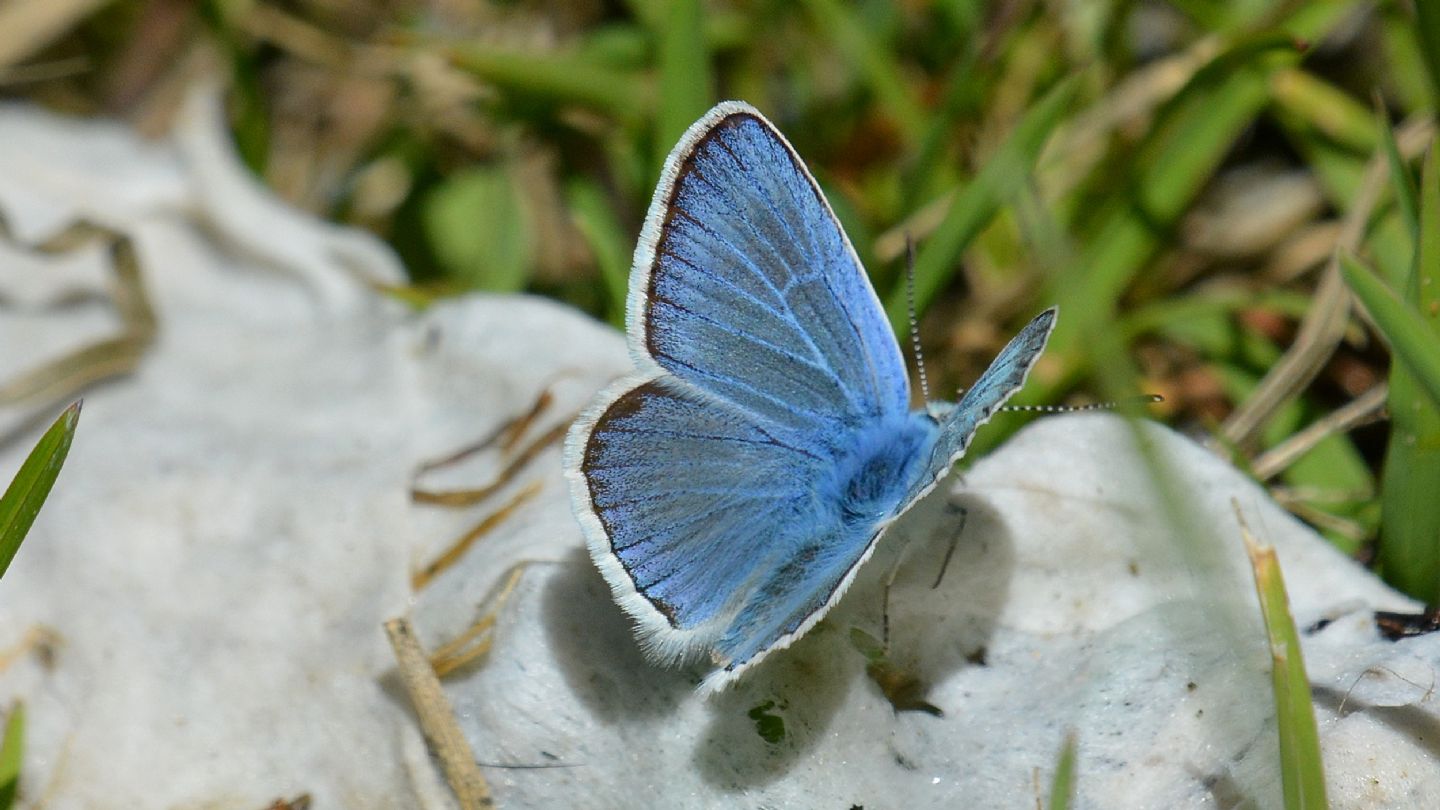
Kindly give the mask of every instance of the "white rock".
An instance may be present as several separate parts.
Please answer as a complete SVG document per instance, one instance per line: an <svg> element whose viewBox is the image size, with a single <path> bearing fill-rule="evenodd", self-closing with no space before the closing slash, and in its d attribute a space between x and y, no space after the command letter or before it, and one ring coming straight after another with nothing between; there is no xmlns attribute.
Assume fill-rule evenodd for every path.
<svg viewBox="0 0 1440 810"><path fill-rule="evenodd" d="M1440 635L1392 643L1377 641L1367 611L1415 608L1272 504L1258 487L1181 436L1102 415L1042 419L907 516L828 620L727 691L707 701L693 690L703 670L663 670L646 663L583 549L552 445L487 502L463 511L415 506L407 498L412 471L525 412L548 384L556 397L529 437L560 424L628 362L618 333L545 300L472 296L417 315L367 294L353 276L355 255L384 278L394 260L352 250L361 240L256 196L228 214L221 198L192 191L199 176L243 187L224 150L195 149L193 127L175 145L145 145L114 126L63 121L27 108L0 107L0 135L36 146L35 161L0 161L0 211L28 244L83 218L134 236L163 328L138 374L90 392L70 459L47 506L0 587L0 646L16 644L37 624L59 634L53 661L25 652L0 670L0 696L27 702L26 806L254 808L308 791L321 809L446 806L379 625L408 612L430 648L463 632L511 565L528 560L518 588L500 612L492 654L446 680L448 694L503 807L978 807L1031 807L1044 795L1064 735L1077 735L1080 807L1217 807L1246 796L1265 808L1280 803L1267 654L1231 503L1235 498L1259 536L1277 547L1300 625L1336 619L1306 639L1335 807L1409 807L1440 792L1440 771L1427 733L1439 720L1432 695ZM0 381L112 329L102 252L38 258L6 244L0 263ZM891 709L850 638L852 626L879 636L882 575L905 549L890 605L891 661L922 680L941 716ZM536 482L540 491L418 594L408 576L499 505ZM503 461L490 452L426 479L429 486L479 486ZM1134 449L1141 438L1171 474L1187 519L1182 529L1159 503L1155 472ZM0 445L0 478L8 478L38 434L31 426ZM959 522L949 503L969 510L956 554L940 588L929 587ZM247 233L285 242L305 249L236 249ZM760 717L783 719L784 737L769 743L757 731ZM0 408L0 438L32 414ZM32 286L21 273L56 275Z"/></svg>

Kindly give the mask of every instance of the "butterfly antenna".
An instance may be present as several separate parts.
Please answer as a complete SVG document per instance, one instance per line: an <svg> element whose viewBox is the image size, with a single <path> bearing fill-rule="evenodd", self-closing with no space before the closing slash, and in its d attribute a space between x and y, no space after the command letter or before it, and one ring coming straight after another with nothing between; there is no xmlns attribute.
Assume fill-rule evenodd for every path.
<svg viewBox="0 0 1440 810"><path fill-rule="evenodd" d="M908 232L905 234L906 252L906 280L907 308L912 348L922 393L928 411L931 400L918 327L918 318L916 310L915 277L915 261L916 255L914 242Z"/></svg>
<svg viewBox="0 0 1440 810"><path fill-rule="evenodd" d="M1075 406L1053 405L1031 405L1003 406L1000 410L1006 412L1048 413L1062 413L1114 409L1133 404L1150 404L1163 402L1163 396L1152 394L1147 394L1116 401L1101 402Z"/></svg>

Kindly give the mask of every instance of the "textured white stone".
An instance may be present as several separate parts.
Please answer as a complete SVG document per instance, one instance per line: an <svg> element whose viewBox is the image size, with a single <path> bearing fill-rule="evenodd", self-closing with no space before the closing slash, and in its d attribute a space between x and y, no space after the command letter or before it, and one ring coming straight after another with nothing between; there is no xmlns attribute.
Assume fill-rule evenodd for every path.
<svg viewBox="0 0 1440 810"><path fill-rule="evenodd" d="M308 791L320 808L444 807L449 803L416 731L379 623L407 612L431 648L463 631L512 564L529 561L517 590L500 613L492 655L446 680L448 694L503 807L1034 807L1044 795L1064 735L1077 735L1080 807L1226 807L1245 796L1268 808L1280 801L1267 658L1231 499L1262 538L1277 547L1300 625L1335 619L1305 639L1336 808L1413 807L1440 793L1434 738L1440 635L1389 643L1376 639L1367 611L1415 608L1288 516L1242 476L1176 433L1099 414L1040 419L899 523L837 609L808 636L711 700L693 691L704 670L659 670L646 662L583 548L552 446L488 502L458 511L411 504L411 471L524 412L548 384L556 398L529 436L560 424L628 363L620 334L545 300L470 296L416 315L370 294L354 274L394 281L395 261L360 238L287 209L251 187L220 142L202 99L175 140L146 145L115 125L61 120L23 107L0 107L0 211L22 244L32 244L83 218L134 236L161 321L160 338L136 375L90 392L70 459L33 533L0 585L0 647L15 644L37 623L59 634L52 662L26 653L0 671L0 698L25 700L29 719L23 790L26 806L244 808ZM0 244L0 380L114 329L102 251L40 257ZM865 671L850 628L880 635L880 578L905 550L890 604L892 662L921 679L942 716L894 711ZM540 492L417 595L408 575L522 488L538 482ZM38 434L25 412L0 408L0 478L8 478ZM503 461L493 451L425 479L433 486L483 485ZM1186 518L1180 525L1161 504L1149 456L1169 472ZM956 554L940 587L929 587L959 522L949 504L969 510ZM783 718L786 736L773 744L756 733L760 713Z"/></svg>

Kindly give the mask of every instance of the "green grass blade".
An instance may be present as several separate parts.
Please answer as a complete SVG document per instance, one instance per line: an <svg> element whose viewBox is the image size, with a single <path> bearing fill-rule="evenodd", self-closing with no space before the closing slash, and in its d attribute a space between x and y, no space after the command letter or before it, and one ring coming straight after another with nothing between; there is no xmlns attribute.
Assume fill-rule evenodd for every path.
<svg viewBox="0 0 1440 810"><path fill-rule="evenodd" d="M1417 312L1424 313L1433 334L1437 333L1436 325L1440 320L1440 139L1432 143L1424 159L1417 222L1416 256L1411 268L1411 275L1405 288L1405 296Z"/></svg>
<svg viewBox="0 0 1440 810"><path fill-rule="evenodd" d="M1372 114L1349 93L1299 68L1279 70L1270 79L1270 94L1272 102L1289 113L1304 120L1332 141L1351 150L1369 155L1378 147L1379 134Z"/></svg>
<svg viewBox="0 0 1440 810"><path fill-rule="evenodd" d="M1051 784L1048 810L1068 810L1074 795L1074 785L1076 750L1076 742L1073 733L1066 736L1056 766Z"/></svg>
<svg viewBox="0 0 1440 810"><path fill-rule="evenodd" d="M498 50L486 44L456 48L450 55L451 62L457 67L502 90L519 95L559 103L570 103L586 107L633 126L647 120L651 96L644 80L632 74L621 72L566 54L535 54Z"/></svg>
<svg viewBox="0 0 1440 810"><path fill-rule="evenodd" d="M1414 111L1434 107L1434 94L1428 66L1415 31L1415 18L1407 7L1391 7L1390 12L1379 15L1380 29L1380 44L1386 59L1385 87L1394 89L1386 92L1387 100L1397 102L1401 109Z"/></svg>
<svg viewBox="0 0 1440 810"><path fill-rule="evenodd" d="M1440 336L1422 316L1404 303L1370 271L1349 256L1341 256L1341 270L1348 284L1376 321L1377 326L1391 344L1396 356L1408 367L1436 407L1440 407Z"/></svg>
<svg viewBox="0 0 1440 810"><path fill-rule="evenodd" d="M656 144L658 152L654 162L657 170L670 150L687 128L711 106L712 83L710 62L703 31L700 0L673 0L665 16L663 29L659 31L660 103Z"/></svg>
<svg viewBox="0 0 1440 810"><path fill-rule="evenodd" d="M208 0L197 5L198 15L211 30L216 48L230 73L231 83L228 99L235 147L244 163L257 175L264 175L270 151L270 116L267 102L269 98L263 85L260 63L253 46L239 29L236 18L248 12L248 8L242 10L239 4L222 0Z"/></svg>
<svg viewBox="0 0 1440 810"><path fill-rule="evenodd" d="M898 62L891 56L889 47L877 37L872 26L868 26L857 17L854 5L833 0L803 0L805 6L849 64L856 65L877 99L897 125L908 143L917 143L925 129L926 115L923 107L911 89L912 83L906 81L897 68Z"/></svg>
<svg viewBox="0 0 1440 810"><path fill-rule="evenodd" d="M1418 244L1419 234L1419 207L1418 194L1408 166L1400 153L1393 129L1382 111L1377 113L1382 144L1386 157L1391 181L1396 197L1397 206L1407 230L1411 235L1413 243Z"/></svg>
<svg viewBox="0 0 1440 810"><path fill-rule="evenodd" d="M1419 43L1419 49L1429 76L1432 95L1435 105L1440 107L1440 8L1428 0L1419 0L1415 5L1418 20L1415 28Z"/></svg>
<svg viewBox="0 0 1440 810"><path fill-rule="evenodd" d="M1168 106L1155 128L1138 150L1125 155L1119 167L1133 192L1115 195L1075 230L1093 234L1081 248L1073 267L1058 275L1052 296L1063 313L1050 340L1048 354L1069 363L1067 373L1033 381L1017 400L1017 404L1052 401L1086 363L1085 346L1092 345L1100 328L1115 316L1117 302L1163 243L1182 214L1211 179L1236 143L1250 128L1269 100L1269 77L1276 71L1291 67L1300 57L1288 38L1318 39L1343 18L1344 7L1329 2L1302 5L1284 24L1284 35L1266 34L1237 42L1201 70Z"/></svg>
<svg viewBox="0 0 1440 810"><path fill-rule="evenodd" d="M24 742L25 716L23 704L16 702L7 717L2 740L0 740L0 810L9 810L14 804L17 793L23 756Z"/></svg>
<svg viewBox="0 0 1440 810"><path fill-rule="evenodd" d="M4 574L33 523L41 507L48 496L68 453L81 408L81 402L77 401L66 409L49 428L23 463L10 485L0 499L0 577Z"/></svg>
<svg viewBox="0 0 1440 810"><path fill-rule="evenodd" d="M1327 806L1323 765L1308 676L1305 670L1299 636L1289 609L1284 581L1273 547L1259 545L1241 516L1237 504L1236 513L1241 522L1241 532L1249 554L1272 657L1272 678L1279 738L1281 773L1286 810L1324 810Z"/></svg>
<svg viewBox="0 0 1440 810"><path fill-rule="evenodd" d="M1370 157L1358 155L1334 146L1322 136L1308 128L1306 123L1290 116L1278 115L1279 120L1299 152L1304 156L1309 169L1319 182L1327 199L1340 211L1348 211L1359 193ZM1413 241L1404 226L1400 212L1382 206L1383 212L1371 222L1367 231L1365 245L1370 258L1390 283L1400 286L1407 277L1414 258Z"/></svg>
<svg viewBox="0 0 1440 810"><path fill-rule="evenodd" d="M568 205L579 229L588 242L595 259L605 288L608 306L608 321L622 329L624 325L632 245L630 239L614 214L613 205L597 184L588 179L578 179L567 187Z"/></svg>
<svg viewBox="0 0 1440 810"><path fill-rule="evenodd" d="M905 169L902 184L903 206L909 210L938 195L951 179L944 163L946 146L952 141L963 117L976 115L979 102L989 85L982 72L977 75L976 66L979 54L976 38L972 36L962 39L959 53L950 67L937 103L927 116L927 123L916 150L916 156L911 165Z"/></svg>
<svg viewBox="0 0 1440 810"><path fill-rule="evenodd" d="M1390 435L1381 473L1381 524L1377 560L1379 572L1393 587L1429 604L1440 603L1440 510L1435 509L1435 496L1440 490L1440 413L1420 389L1415 379L1399 361L1393 361L1389 380Z"/></svg>
<svg viewBox="0 0 1440 810"><path fill-rule="evenodd" d="M915 264L915 294L917 311L923 311L956 272L961 255L975 237L992 219L1000 207L1025 183L1046 140L1068 111L1078 85L1073 78L1057 84L1021 119L1007 140L966 187L956 194L941 224L930 239L921 246ZM887 298L886 313L898 335L908 329L906 293L902 282Z"/></svg>
<svg viewBox="0 0 1440 810"><path fill-rule="evenodd" d="M1398 349L1391 363L1388 404L1391 415L1390 436L1382 470L1381 502L1382 518L1378 559L1381 574L1395 587L1430 604L1440 602L1440 510L1434 509L1434 494L1440 491L1440 408L1426 392L1424 382L1400 356ZM1440 247L1440 156L1433 147L1424 164L1417 221L1419 236L1409 275L1404 284L1409 312L1420 319L1434 342L1440 343ZM1349 268L1349 262L1341 268L1358 270L1365 280L1377 282L1362 268Z"/></svg>
<svg viewBox="0 0 1440 810"><path fill-rule="evenodd" d="M1049 343L1051 353L1078 359L1081 344L1112 316L1120 296L1159 247L1166 228L1174 223L1215 172L1233 144L1258 115L1267 100L1265 66L1251 63L1209 82L1192 83L1172 105L1165 120L1132 161L1135 195L1118 198L1099 214L1093 228L1094 237L1082 248L1073 271L1057 281L1056 294L1062 313ZM1056 393L1041 381L1026 394L1048 402Z"/></svg>

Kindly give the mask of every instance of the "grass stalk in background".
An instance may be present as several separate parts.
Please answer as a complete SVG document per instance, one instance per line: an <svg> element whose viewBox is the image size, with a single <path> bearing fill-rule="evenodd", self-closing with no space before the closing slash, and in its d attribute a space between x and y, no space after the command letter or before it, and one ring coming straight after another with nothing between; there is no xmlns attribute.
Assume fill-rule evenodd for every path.
<svg viewBox="0 0 1440 810"><path fill-rule="evenodd" d="M1402 299L1376 275L1350 257L1342 257L1341 272L1393 349L1389 385L1390 436L1381 476L1382 521L1378 560L1382 575L1397 588L1432 605L1440 601L1440 510L1435 507L1435 493L1440 492L1440 167L1440 151L1433 145L1425 160L1418 196L1409 191L1408 172L1396 150L1389 149L1392 178L1396 178L1397 197L1416 249Z"/></svg>
<svg viewBox="0 0 1440 810"><path fill-rule="evenodd" d="M524 96L560 104L575 104L602 113L630 126L637 126L648 119L653 110L649 82L639 76L617 71L575 56L504 51L487 46L459 46L450 55L455 66L490 84Z"/></svg>
<svg viewBox="0 0 1440 810"><path fill-rule="evenodd" d="M917 311L922 311L937 295L958 269L961 255L980 231L1025 182L1046 140L1068 111L1077 89L1077 79L1060 82L1028 111L1017 125L1007 141L966 186L955 194L942 223L931 238L921 246L915 262L914 289ZM904 334L908 327L906 290L903 281L886 297L887 314L897 334Z"/></svg>
<svg viewBox="0 0 1440 810"><path fill-rule="evenodd" d="M927 114L915 97L912 87L899 72L888 45L878 36L879 32L860 19L853 5L835 0L802 0L804 5L836 48L850 64L856 65L863 80L898 127L907 143L915 143L920 140L928 119Z"/></svg>
<svg viewBox="0 0 1440 810"><path fill-rule="evenodd" d="M663 29L658 32L659 54L660 107L656 120L654 171L657 176L665 158L687 128L713 104L712 74L709 54L704 37L702 8L699 0L673 0L666 14Z"/></svg>
<svg viewBox="0 0 1440 810"><path fill-rule="evenodd" d="M606 319L618 328L624 329L629 274L633 247L633 242L615 215L613 203L598 184L586 178L576 178L567 188L567 200L577 226L586 239L593 255L605 290L607 304Z"/></svg>

